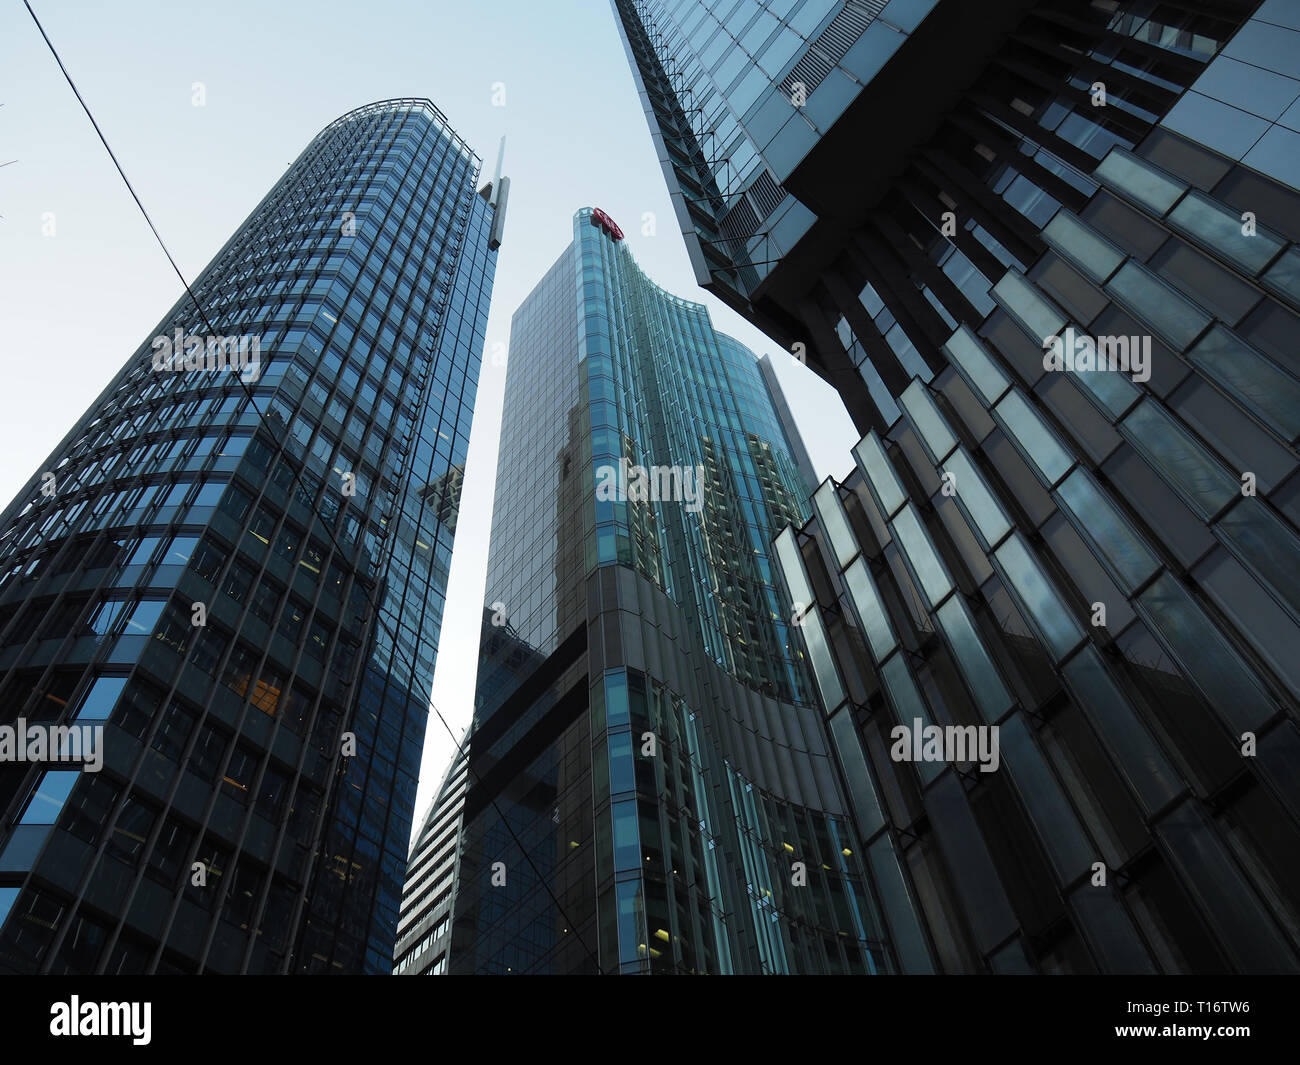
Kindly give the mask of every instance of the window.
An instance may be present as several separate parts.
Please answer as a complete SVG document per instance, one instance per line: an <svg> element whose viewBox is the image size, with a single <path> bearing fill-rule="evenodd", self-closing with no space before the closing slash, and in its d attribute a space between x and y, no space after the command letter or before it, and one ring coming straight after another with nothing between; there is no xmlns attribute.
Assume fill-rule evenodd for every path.
<svg viewBox="0 0 1300 1065"><path fill-rule="evenodd" d="M1026 547L1021 536L1017 532L996 553L996 557L1021 603L1036 625L1046 644L1058 662L1084 638L1082 629L1044 575L1037 561Z"/></svg>
<svg viewBox="0 0 1300 1065"><path fill-rule="evenodd" d="M191 503L191 507L217 506L227 486L227 482L221 481L207 481L202 484Z"/></svg>
<svg viewBox="0 0 1300 1065"><path fill-rule="evenodd" d="M250 612L259 619L269 624L274 617L283 589L277 586L274 582L263 580L254 590L250 604Z"/></svg>
<svg viewBox="0 0 1300 1065"><path fill-rule="evenodd" d="M56 823L73 787L82 775L80 771L50 771L42 775L18 823L22 825L52 825Z"/></svg>
<svg viewBox="0 0 1300 1065"><path fill-rule="evenodd" d="M1060 210L1044 229L1042 235L1047 242L1080 267L1095 280L1101 282L1113 274L1123 260L1125 256L1083 223L1068 210Z"/></svg>
<svg viewBox="0 0 1300 1065"><path fill-rule="evenodd" d="M957 442L931 394L919 380L914 379L900 397L901 401L918 433L930 452L934 462L939 463L956 447Z"/></svg>
<svg viewBox="0 0 1300 1065"><path fill-rule="evenodd" d="M253 672L257 665L259 654L241 641L237 641L229 657L222 676L223 683L237 694L242 696L248 694Z"/></svg>
<svg viewBox="0 0 1300 1065"><path fill-rule="evenodd" d="M1213 262L1203 254L1177 238L1171 238L1150 262L1151 267L1164 278L1224 322L1233 325L1240 321L1261 298L1258 292L1238 279L1236 275Z"/></svg>
<svg viewBox="0 0 1300 1065"><path fill-rule="evenodd" d="M173 700L169 706L160 726L155 733L151 746L166 758L179 764L195 723L195 715L181 703Z"/></svg>
<svg viewBox="0 0 1300 1065"><path fill-rule="evenodd" d="M1188 593L1172 575L1165 574L1152 583L1136 600L1155 631L1167 645L1185 672L1205 693L1211 705L1236 733L1257 728L1274 713L1272 703L1231 646L1213 626Z"/></svg>
<svg viewBox="0 0 1300 1065"><path fill-rule="evenodd" d="M1191 191L1169 215L1169 222L1214 253L1229 259L1249 275L1254 276L1282 249L1283 240L1259 226L1251 236L1244 235L1242 213L1230 210L1212 198L1197 191Z"/></svg>
<svg viewBox="0 0 1300 1065"><path fill-rule="evenodd" d="M149 635L153 630L166 604L160 600L148 600L137 603L131 612L122 630L124 635Z"/></svg>
<svg viewBox="0 0 1300 1065"><path fill-rule="evenodd" d="M318 579L324 564L324 559L327 551L318 541L312 540L306 546L299 561L299 566L309 573L313 582Z"/></svg>
<svg viewBox="0 0 1300 1065"><path fill-rule="evenodd" d="M1243 499L1219 520L1216 527L1221 536L1239 558L1276 591L1281 598L1300 615L1300 574L1293 562L1300 548L1295 532L1267 506L1256 498Z"/></svg>
<svg viewBox="0 0 1300 1065"><path fill-rule="evenodd" d="M902 506L906 499L894 469L879 439L873 431L863 438L854 449L855 458L875 491L885 515L889 515Z"/></svg>
<svg viewBox="0 0 1300 1065"><path fill-rule="evenodd" d="M1188 351L1188 359L1242 400L1244 405L1289 441L1300 435L1300 385L1240 340L1229 329L1217 324Z"/></svg>
<svg viewBox="0 0 1300 1065"><path fill-rule="evenodd" d="M197 629L190 661L193 666L210 676L215 676L215 671L229 641L229 635L214 625L210 624Z"/></svg>
<svg viewBox="0 0 1300 1065"><path fill-rule="evenodd" d="M216 575L225 560L225 554L211 542L205 540L200 548L198 538L194 536L177 536L172 539L162 557L162 563L170 565L183 565L188 563L192 569L210 583L215 580Z"/></svg>
<svg viewBox="0 0 1300 1065"><path fill-rule="evenodd" d="M279 629L279 633L292 643L296 643L298 638L302 631L303 625L308 609L290 598L286 603L281 618Z"/></svg>
<svg viewBox="0 0 1300 1065"><path fill-rule="evenodd" d="M89 627L97 636L104 637L113 632L115 624L119 621L126 607L125 600L110 600L94 607L87 623Z"/></svg>
<svg viewBox="0 0 1300 1065"><path fill-rule="evenodd" d="M1048 303L1022 275L1015 271L1008 271L994 288L994 294L1002 305L1017 319L1035 341L1040 343L1047 338L1059 335L1066 325L1066 318Z"/></svg>
<svg viewBox="0 0 1300 1065"><path fill-rule="evenodd" d="M318 621L311 625L305 647L308 654L318 661L324 662L326 650L330 639L330 632L328 628Z"/></svg>
<svg viewBox="0 0 1300 1065"><path fill-rule="evenodd" d="M161 703L161 693L154 686L137 679L130 683L117 703L113 712L113 722L126 733L142 741L149 732Z"/></svg>
<svg viewBox="0 0 1300 1065"><path fill-rule="evenodd" d="M913 567L931 606L937 605L953 588L945 568L912 505L908 504L903 507L893 520L893 530Z"/></svg>
<svg viewBox="0 0 1300 1065"><path fill-rule="evenodd" d="M1005 759L1016 788L1024 798L1026 809L1034 820L1042 841L1061 881L1066 883L1089 866L1095 855L1065 795L1031 736L1022 712L1014 715L1003 724L1000 735Z"/></svg>
<svg viewBox="0 0 1300 1065"><path fill-rule="evenodd" d="M220 458L237 458L243 455L249 444L250 438L242 436L228 436L222 443L218 452ZM223 482L222 488L226 487Z"/></svg>
<svg viewBox="0 0 1300 1065"><path fill-rule="evenodd" d="M108 840L107 852L132 867L136 865L144 848L157 816L156 810L132 794L127 800L118 816Z"/></svg>
<svg viewBox="0 0 1300 1065"><path fill-rule="evenodd" d="M1097 487L1088 471L1077 469L1057 487L1057 498L1074 520L1076 527L1082 531L1124 589L1130 591L1142 583L1157 569L1159 564L1114 505Z"/></svg>
<svg viewBox="0 0 1300 1065"><path fill-rule="evenodd" d="M1155 329L1178 351L1184 351L1210 323L1210 318L1196 306L1178 294L1144 267L1129 260L1105 286L1106 291L1122 304L1130 308L1141 318Z"/></svg>
<svg viewBox="0 0 1300 1065"><path fill-rule="evenodd" d="M1019 391L1010 391L994 410L996 414L1021 452L1039 471L1049 485L1059 481L1071 467L1072 461L1069 455L1046 426L1041 417Z"/></svg>
<svg viewBox="0 0 1300 1065"><path fill-rule="evenodd" d="M1206 519L1213 517L1239 493L1239 486L1210 454L1164 410L1148 398L1137 405L1121 423L1121 429L1164 476L1170 485Z"/></svg>
<svg viewBox="0 0 1300 1065"><path fill-rule="evenodd" d="M273 514L264 507L258 507L248 526L248 534L263 544L270 544L270 535L276 526L276 519Z"/></svg>
<svg viewBox="0 0 1300 1065"><path fill-rule="evenodd" d="M168 646L171 650L180 655L184 655L196 631L191 621L190 613L177 604L171 604L165 612L163 624L159 626L155 634L155 638Z"/></svg>
<svg viewBox="0 0 1300 1065"><path fill-rule="evenodd" d="M264 773L263 778L257 790L256 812L273 823L277 823L284 809L284 803L288 793L289 779L288 775L272 766L268 766Z"/></svg>
<svg viewBox="0 0 1300 1065"><path fill-rule="evenodd" d="M1300 306L1300 248L1292 246L1262 277L1263 284L1296 306Z"/></svg>
<svg viewBox="0 0 1300 1065"><path fill-rule="evenodd" d="M957 498L988 545L996 544L1011 527L1002 506L988 488L982 476L962 449L958 449L945 462L945 472L953 472Z"/></svg>
<svg viewBox="0 0 1300 1065"><path fill-rule="evenodd" d="M210 784L215 778L230 737L211 723L204 723L188 762L188 769L205 782Z"/></svg>
<svg viewBox="0 0 1300 1065"><path fill-rule="evenodd" d="M275 553L278 557L293 561L302 538L301 534L290 526L286 524L277 537L275 543Z"/></svg>
<svg viewBox="0 0 1300 1065"><path fill-rule="evenodd" d="M148 536L139 540L127 561L127 565L139 565L149 562L154 551L160 542L160 536Z"/></svg>
<svg viewBox="0 0 1300 1065"><path fill-rule="evenodd" d="M192 482L186 481L181 481L172 485L161 502L161 505L169 507L181 504L189 492Z"/></svg>
<svg viewBox="0 0 1300 1065"><path fill-rule="evenodd" d="M954 655L981 712L987 721L994 721L1011 705L1012 699L985 648L960 596L952 596L937 612L936 617L953 651Z"/></svg>
<svg viewBox="0 0 1300 1065"><path fill-rule="evenodd" d="M80 788L75 789L63 811L61 827L85 843L97 845L119 793L119 788L102 774L88 774L87 779Z"/></svg>
<svg viewBox="0 0 1300 1065"><path fill-rule="evenodd" d="M232 564L223 584L222 590L233 602L242 603L246 601L254 579L254 571L237 559Z"/></svg>
<svg viewBox="0 0 1300 1065"><path fill-rule="evenodd" d="M222 879L230 865L230 850L209 836L205 836L195 855L195 860L204 864L206 884L202 886L194 885L193 878L186 876L184 880L186 897L207 911L211 911L215 900L221 893Z"/></svg>
<svg viewBox="0 0 1300 1065"><path fill-rule="evenodd" d="M237 743L223 778L223 790L242 804L247 803L252 784L260 758L259 752L254 748L242 742Z"/></svg>
<svg viewBox="0 0 1300 1065"><path fill-rule="evenodd" d="M84 696L75 716L79 720L107 720L126 683L126 679L119 677L98 677Z"/></svg>
<svg viewBox="0 0 1300 1065"><path fill-rule="evenodd" d="M183 869L188 869L186 859L194 837L193 831L170 816L165 822L153 847L149 854L147 871L150 876L169 887L176 885Z"/></svg>
<svg viewBox="0 0 1300 1065"><path fill-rule="evenodd" d="M1093 175L1112 187L1118 189L1131 199L1147 207L1158 215L1163 216L1186 189L1186 185L1176 181L1123 149L1116 148L1111 151L1094 170Z"/></svg>

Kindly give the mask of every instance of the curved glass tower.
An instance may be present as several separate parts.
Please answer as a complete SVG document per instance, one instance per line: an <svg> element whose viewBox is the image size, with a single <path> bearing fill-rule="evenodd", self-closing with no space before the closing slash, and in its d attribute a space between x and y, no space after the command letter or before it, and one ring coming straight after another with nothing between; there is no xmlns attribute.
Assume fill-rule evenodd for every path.
<svg viewBox="0 0 1300 1065"><path fill-rule="evenodd" d="M427 99L372 103L331 122L308 147L98 399L0 518L0 725L66 725L100 738L100 771L30 759L0 763L0 970L23 972L389 972L453 532L500 229L499 188L476 193L480 162Z"/></svg>
<svg viewBox="0 0 1300 1065"><path fill-rule="evenodd" d="M514 315L487 586L487 605L449 957L451 972L875 972L892 965L819 714L776 589L770 541L787 523L800 521L807 490L756 356L714 329L705 308L662 291L640 271L611 219L586 208L574 218L574 240ZM419 945L440 912L437 896L403 913L403 939ZM421 960L426 971L445 971L445 954Z"/></svg>
<svg viewBox="0 0 1300 1065"><path fill-rule="evenodd" d="M806 361L839 391L863 436L841 482L821 486L810 523L783 536L777 549L792 599L819 604L800 627L847 776L856 780L868 856L899 854L906 875L881 906L915 904L943 972L1300 972L1300 319L1300 3L1284 0L1173 4L1144 0L757 0L713 6L680 0L611 0L698 280ZM971 773L964 758L916 758L890 741L922 727L1002 738L997 771Z"/></svg>

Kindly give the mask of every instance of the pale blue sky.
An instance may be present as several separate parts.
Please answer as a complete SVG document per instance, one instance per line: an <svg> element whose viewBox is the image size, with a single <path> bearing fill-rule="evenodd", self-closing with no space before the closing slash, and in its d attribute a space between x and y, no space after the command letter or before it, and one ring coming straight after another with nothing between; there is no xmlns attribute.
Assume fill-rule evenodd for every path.
<svg viewBox="0 0 1300 1065"><path fill-rule="evenodd" d="M694 283L608 0L382 0L350 5L327 0L192 2L33 0L34 8L188 281L194 278L316 133L333 118L363 103L398 96L429 96L482 159L489 177L503 133L511 191L487 343L507 342L512 312L571 238L571 216L582 205L600 206L619 222L641 267L664 288L709 305L716 326L757 351L773 353L819 475L845 476L856 435L835 393ZM181 288L21 3L0 4L0 165L0 206L0 325L5 373L0 400L0 499L12 497L176 300ZM505 370L484 362L433 699L457 734L470 718ZM455 744L431 715L416 810L422 817ZM505 107L492 105L493 84L505 85ZM655 235L641 235L644 213L655 215ZM204 83L205 106L193 106L194 82ZM42 235L51 212L55 235Z"/></svg>

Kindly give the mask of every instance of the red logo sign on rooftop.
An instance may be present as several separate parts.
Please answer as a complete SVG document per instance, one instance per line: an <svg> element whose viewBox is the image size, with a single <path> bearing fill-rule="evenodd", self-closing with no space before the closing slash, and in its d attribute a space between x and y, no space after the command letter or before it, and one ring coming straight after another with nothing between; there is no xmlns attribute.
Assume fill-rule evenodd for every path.
<svg viewBox="0 0 1300 1065"><path fill-rule="evenodd" d="M601 228L616 241L622 240L624 236L623 232L603 210L597 208L593 210L591 217L593 225L597 225Z"/></svg>

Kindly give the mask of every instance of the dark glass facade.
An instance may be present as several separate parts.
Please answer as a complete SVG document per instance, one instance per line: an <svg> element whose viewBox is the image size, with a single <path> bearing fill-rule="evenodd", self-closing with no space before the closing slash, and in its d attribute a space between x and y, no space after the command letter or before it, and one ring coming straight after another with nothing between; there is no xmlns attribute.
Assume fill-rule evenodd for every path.
<svg viewBox="0 0 1300 1065"><path fill-rule="evenodd" d="M873 877L859 849L808 674L793 650L790 618L781 604L770 544L778 530L805 517L800 501L808 491L757 358L714 329L704 308L664 292L643 275L614 227L586 208L575 216L573 240L513 318L487 587L487 600L447 970L456 973L885 972L897 967L874 902ZM609 470L676 471L679 491L623 491L605 491ZM407 898L419 890L414 865Z"/></svg>
<svg viewBox="0 0 1300 1065"><path fill-rule="evenodd" d="M390 972L448 566L501 224L491 187L475 192L481 164L429 101L411 99L369 104L334 121L317 136L159 326L157 336L242 336L261 353L255 372L239 374L200 361L158 365L158 342L146 341L0 519L0 719L103 726L104 766L97 774L16 762L0 765L0 969L11 972Z"/></svg>
<svg viewBox="0 0 1300 1065"><path fill-rule="evenodd" d="M1297 182L1300 16L1294 3L1035 2L1006 4L789 2L706 5L613 0L700 279L785 344L804 344L809 364L838 388L862 433L852 474L817 490L811 521L781 533L776 548L790 601L815 605L798 628L868 856L898 854L903 874L879 895L902 966L958 972L1279 972L1300 969L1300 735L1299 536L1300 204ZM984 773L969 760L908 760L893 749L893 730L914 725L999 730L1000 768ZM1105 369L1048 359L1057 343L1112 360ZM910 940L891 919L911 912L924 932ZM756 91L744 79L784 49Z"/></svg>

